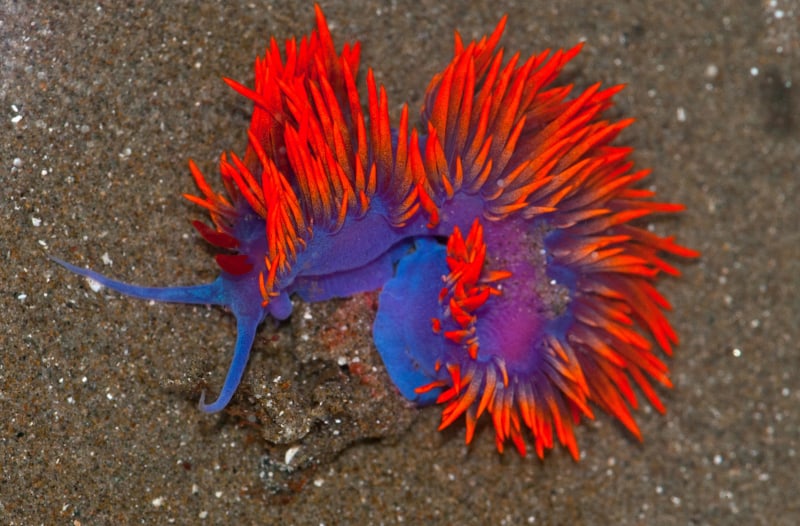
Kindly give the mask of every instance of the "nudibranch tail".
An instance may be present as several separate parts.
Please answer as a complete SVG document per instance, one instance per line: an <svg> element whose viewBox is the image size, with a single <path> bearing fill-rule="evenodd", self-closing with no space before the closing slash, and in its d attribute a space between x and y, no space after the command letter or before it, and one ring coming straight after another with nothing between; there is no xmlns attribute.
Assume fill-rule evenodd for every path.
<svg viewBox="0 0 800 526"><path fill-rule="evenodd" d="M384 288L375 327L375 342L395 383L409 399L443 404L442 428L465 416L468 443L472 438L478 417L490 413L500 452L508 439L525 455L524 428L530 431L539 457L558 440L577 459L578 449L572 425L582 416L592 418L591 401L620 420L637 437L641 436L629 409L637 407L634 383L657 410L664 411L651 381L670 387L666 366L656 355L649 337L668 355L677 339L663 312L669 305L653 286L660 273L678 274L663 256L696 257L697 253L631 224L652 213L675 213L683 207L652 201L653 193L635 186L649 171L632 171L631 149L610 144L632 119L610 122L599 118L621 86L602 89L597 83L570 99L571 86L551 87L551 83L582 47L538 54L523 62L517 53L503 65L503 51L497 48L505 18L490 36L465 45L457 34L454 60L429 85L421 118L428 131L423 154L429 203L422 204L432 217L441 218L430 232L449 236L448 245L416 243L416 252L403 259L394 278ZM412 317L405 312L406 305L415 305Z"/></svg>

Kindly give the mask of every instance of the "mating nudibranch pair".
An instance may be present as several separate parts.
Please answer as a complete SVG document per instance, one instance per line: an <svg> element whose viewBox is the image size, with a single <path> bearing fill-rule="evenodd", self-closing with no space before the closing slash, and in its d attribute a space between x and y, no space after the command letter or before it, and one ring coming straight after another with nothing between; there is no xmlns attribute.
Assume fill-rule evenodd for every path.
<svg viewBox="0 0 800 526"><path fill-rule="evenodd" d="M386 94L368 69L366 113L356 87L360 46L348 44L337 54L322 11L316 6L317 29L308 38L287 40L284 57L273 38L263 59L256 59L253 89L226 79L229 86L255 103L245 158L222 155L220 169L225 195L214 192L194 164L189 165L202 196L185 196L208 211L215 226L193 222L203 239L226 252L215 256L222 273L213 283L183 287L153 288L126 284L60 261L65 267L124 294L152 300L225 306L236 316L238 333L232 362L219 397L209 405L201 395L200 406L206 412L220 411L229 403L242 377L257 328L267 315L283 320L291 314L293 293L305 301L319 301L382 288L373 338L391 377L404 396L421 404L444 403L442 428L464 415L468 443L482 414L491 414L499 451L509 438L524 455L523 427L530 429L538 456L558 438L577 459L578 449L572 428L582 415L592 418L591 402L615 416L638 438L639 432L628 408L638 405L631 380L657 409L664 410L650 382L670 386L665 364L655 355L650 336L667 355L677 339L662 311L670 307L653 285L660 273L679 274L662 256L694 257L696 253L630 223L654 212L679 212L681 205L652 202L653 192L636 187L648 171L632 171L631 149L610 144L631 121L608 122L599 118L621 87L592 86L576 97L568 98L572 86L551 87L561 69L581 50L546 51L523 62L517 53L505 63L498 43L506 21L504 17L491 35L465 45L456 33L454 59L428 86L418 131L409 127L407 106L403 107L397 128L391 128Z"/></svg>

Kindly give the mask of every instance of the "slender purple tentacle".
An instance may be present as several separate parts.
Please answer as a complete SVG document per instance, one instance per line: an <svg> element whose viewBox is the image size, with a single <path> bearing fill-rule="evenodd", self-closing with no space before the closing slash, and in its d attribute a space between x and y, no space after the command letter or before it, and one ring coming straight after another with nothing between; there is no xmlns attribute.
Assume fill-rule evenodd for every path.
<svg viewBox="0 0 800 526"><path fill-rule="evenodd" d="M75 266L60 259L51 256L52 260L69 270L99 283L109 288L125 295L143 299L158 301L190 304L225 305L221 277L210 283L190 286L166 287L148 287L134 285L115 280L92 270Z"/></svg>
<svg viewBox="0 0 800 526"><path fill-rule="evenodd" d="M209 404L205 404L205 390L201 395L198 408L207 413L215 413L224 409L229 403L236 391L244 373L255 336L257 328L264 317L256 314L252 315L237 313L237 339L232 360L223 386L218 397L214 402Z"/></svg>

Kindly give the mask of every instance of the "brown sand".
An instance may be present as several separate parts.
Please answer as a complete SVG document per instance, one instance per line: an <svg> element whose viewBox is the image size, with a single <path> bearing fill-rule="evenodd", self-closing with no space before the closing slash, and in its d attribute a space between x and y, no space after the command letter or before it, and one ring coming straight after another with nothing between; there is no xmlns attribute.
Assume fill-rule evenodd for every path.
<svg viewBox="0 0 800 526"><path fill-rule="evenodd" d="M346 39L363 41L363 61L387 87L395 115L404 99L417 109L429 77L449 60L455 27L468 39L490 31L503 12L512 14L503 44L525 54L588 40L571 77L577 85L627 83L613 115L638 118L623 140L635 146L637 163L655 168L650 182L664 199L687 204L687 214L655 221L654 228L704 252L699 262L683 265L684 277L661 285L675 307L671 318L683 341L670 363L675 389L661 392L669 410L665 417L646 407L636 415L646 440L641 445L605 414L577 430L583 458L576 464L563 449L550 452L544 460L495 453L491 429L480 430L471 448L463 446L463 429L437 433L438 410L413 411L392 390L369 342L374 296L297 308L291 323L261 330L236 415L206 417L195 408L200 387L220 387L234 338L233 318L216 309L148 304L105 291L98 293L48 260L48 253L142 284L189 284L212 279L215 267L187 221L203 215L179 196L194 189L185 163L190 156L210 175L220 151L243 150L249 105L219 81L223 74L250 84L252 62L272 34L281 39L307 33L312 27L312 6L289 1L222 6L217 2L149 3L4 1L0 5L0 98L4 123L0 132L0 313L0 524L798 524L797 482L800 429L800 234L800 100L800 4L797 0L690 2L607 2L477 1L459 9L428 1L366 2L360 6L332 0L324 6L338 46Z"/></svg>

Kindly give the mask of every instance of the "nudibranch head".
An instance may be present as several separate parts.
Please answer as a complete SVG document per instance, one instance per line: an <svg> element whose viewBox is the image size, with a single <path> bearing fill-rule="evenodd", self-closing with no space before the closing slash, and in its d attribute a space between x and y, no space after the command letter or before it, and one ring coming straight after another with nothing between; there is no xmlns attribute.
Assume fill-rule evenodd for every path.
<svg viewBox="0 0 800 526"><path fill-rule="evenodd" d="M571 86L550 87L559 72L581 48L537 54L521 64L516 54L503 66L503 52L496 49L505 18L491 36L465 46L457 34L454 60L430 85L423 110L423 124L428 130L424 156L430 201L426 204L438 235L449 235L446 245L432 241L416 242L416 251L399 263L396 275L382 290L374 338L392 377L405 396L420 403L443 403L442 428L465 416L467 444L481 415L490 414L500 452L509 439L523 456L526 450L523 430L530 430L539 457L558 440L577 458L579 453L572 426L582 416L593 418L590 402L617 417L637 438L641 436L629 410L638 406L632 383L638 386L658 411L664 411L651 382L670 386L666 366L656 355L648 333L667 355L678 340L662 311L670 306L654 287L654 280L662 273L677 275L678 271L663 259L666 254L693 258L696 253L634 225L632 221L655 212L678 212L682 206L651 201L653 193L635 186L648 172L632 170L628 149L610 143L631 121L607 122L599 117L620 87L601 89L598 84L569 100Z"/></svg>
<svg viewBox="0 0 800 526"><path fill-rule="evenodd" d="M417 132L408 130L408 110L403 108L399 130L391 131L386 92L376 85L372 71L367 72L368 110L363 112L355 80L359 65L359 45L347 45L337 54L322 11L316 6L317 29L308 38L287 40L284 57L273 38L263 59L256 59L253 89L226 78L228 85L255 103L244 158L232 153L222 155L219 168L225 193L216 193L193 162L189 167L202 196L185 195L188 200L208 210L213 226L194 220L193 225L206 241L225 252L215 256L222 273L213 283L198 286L155 288L130 285L60 261L67 268L130 296L161 301L222 305L236 316L238 334L232 362L219 398L211 404L200 403L204 412L221 411L230 401L242 377L257 328L267 315L284 320L293 311L289 295L296 294L306 301L317 301L377 289L392 276L394 263L408 247L402 229L417 215L424 177Z"/></svg>

